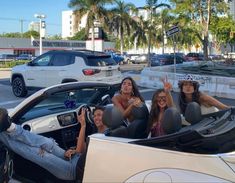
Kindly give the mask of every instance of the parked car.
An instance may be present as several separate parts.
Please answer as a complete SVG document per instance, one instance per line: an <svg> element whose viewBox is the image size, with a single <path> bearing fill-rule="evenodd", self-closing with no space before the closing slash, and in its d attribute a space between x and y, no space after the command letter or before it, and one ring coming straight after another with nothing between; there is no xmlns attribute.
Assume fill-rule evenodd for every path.
<svg viewBox="0 0 235 183"><path fill-rule="evenodd" d="M110 55L113 60L118 64L123 64L124 60L124 58L121 54L114 52L105 52Z"/></svg>
<svg viewBox="0 0 235 183"><path fill-rule="evenodd" d="M153 56L151 59L151 66L157 66L166 65L170 65L174 64L174 55L170 54L160 54ZM180 56L176 55L176 64L179 64L184 62L186 60Z"/></svg>
<svg viewBox="0 0 235 183"><path fill-rule="evenodd" d="M223 55L217 54L210 54L212 55L208 55L209 59L213 60L211 61L216 60L221 60L225 59Z"/></svg>
<svg viewBox="0 0 235 183"><path fill-rule="evenodd" d="M123 64L125 60L124 61L124 56L123 56L119 53L112 53L112 56L111 56L115 61L115 62L119 64Z"/></svg>
<svg viewBox="0 0 235 183"><path fill-rule="evenodd" d="M185 57L185 60L188 61L203 61L204 59L204 55L201 53L197 53L192 52L188 53Z"/></svg>
<svg viewBox="0 0 235 183"><path fill-rule="evenodd" d="M138 56L139 58L139 54L129 54L131 64L132 63L133 63Z"/></svg>
<svg viewBox="0 0 235 183"><path fill-rule="evenodd" d="M11 61L16 59L16 55L12 54L1 54L0 57L0 61Z"/></svg>
<svg viewBox="0 0 235 183"><path fill-rule="evenodd" d="M33 58L31 54L23 54L19 55L17 58L16 56L16 60L32 60L32 58Z"/></svg>
<svg viewBox="0 0 235 183"><path fill-rule="evenodd" d="M61 83L79 81L101 81L109 83L116 83L121 81L122 77L121 73L119 69L119 65L108 55L103 52L97 52L85 50L76 51L70 50L65 51L63 50L59 50L55 51L50 51L39 56L35 59L28 63L23 65L16 66L12 68L11 79L12 90L15 96L19 97L23 97L27 95L27 91L31 89L35 89L42 88Z"/></svg>
<svg viewBox="0 0 235 183"><path fill-rule="evenodd" d="M131 60L131 59L130 55L126 52L125 53L124 51L122 56L124 57L124 62L123 60L124 64L130 64Z"/></svg>
<svg viewBox="0 0 235 183"><path fill-rule="evenodd" d="M148 62L148 54L141 54L137 57L134 58L136 59L132 61L132 63L137 64L143 64ZM155 53L151 53L150 56L150 60L153 56L154 58Z"/></svg>
<svg viewBox="0 0 235 183"><path fill-rule="evenodd" d="M88 110L86 114L87 130L86 137L88 137L87 151L85 159L79 159L79 162L84 160L84 175L78 178L77 182L185 182L223 182L234 182L235 176L235 108L228 109L197 118L200 119L196 124L184 127L174 133L158 137L141 139L130 139L124 138L120 132L126 127L121 126L114 129L116 133L100 134L89 135L93 129L92 116L90 115L95 104L112 106L110 103L110 99L121 85L110 85L102 83L66 83L40 90L26 99L9 113L13 121L20 125L31 132L54 138L62 148L66 149L74 145L76 142L77 133L80 127L76 119L76 114L81 108L85 104ZM23 177L23 182L63 182L35 164L24 159L17 155L13 155L14 173L13 178ZM110 119L114 119L111 113L107 115L111 117ZM117 169L122 171L114 171Z"/></svg>
<svg viewBox="0 0 235 183"><path fill-rule="evenodd" d="M185 54L181 52L176 52L175 54L176 55L184 59L185 58ZM175 55L174 54L175 53L171 53L171 55Z"/></svg>

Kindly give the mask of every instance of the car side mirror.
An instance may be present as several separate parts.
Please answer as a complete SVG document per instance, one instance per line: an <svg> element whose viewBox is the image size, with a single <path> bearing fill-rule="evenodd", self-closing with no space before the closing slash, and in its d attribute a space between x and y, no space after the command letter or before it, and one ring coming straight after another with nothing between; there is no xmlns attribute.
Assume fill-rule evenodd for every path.
<svg viewBox="0 0 235 183"><path fill-rule="evenodd" d="M100 106L101 104L104 105L111 104L112 102L111 98L109 94L104 95L101 99L101 101Z"/></svg>
<svg viewBox="0 0 235 183"><path fill-rule="evenodd" d="M34 66L34 63L31 61L26 64L29 66Z"/></svg>

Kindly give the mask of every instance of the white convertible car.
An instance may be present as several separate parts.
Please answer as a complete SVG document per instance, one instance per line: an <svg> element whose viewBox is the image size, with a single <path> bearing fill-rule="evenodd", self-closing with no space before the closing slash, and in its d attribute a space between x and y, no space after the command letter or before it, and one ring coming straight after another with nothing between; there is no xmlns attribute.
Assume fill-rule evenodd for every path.
<svg viewBox="0 0 235 183"><path fill-rule="evenodd" d="M134 139L126 138L122 130L115 129L115 133L109 133L109 135L97 134L90 135L95 130L92 121L91 111L86 113L86 119L88 124L87 134L89 141L86 154L80 159L80 163L84 172L81 172L81 176L77 182L95 182L99 183L122 182L130 183L159 182L235 182L235 109L232 108L227 110L203 116L202 120L194 125L182 127L180 131L166 136L151 138ZM55 140L65 149L75 145L77 133L80 127L77 122L75 117L80 108L85 105L92 111L93 105L106 105L111 103L110 99L115 93L119 86L95 83L67 83L41 90L28 98L16 107L11 113L12 121L17 121L27 130L57 139ZM46 171L32 163L23 159L15 154L13 158L14 164L14 171L13 178L25 182L29 180L32 182L65 182L56 178Z"/></svg>

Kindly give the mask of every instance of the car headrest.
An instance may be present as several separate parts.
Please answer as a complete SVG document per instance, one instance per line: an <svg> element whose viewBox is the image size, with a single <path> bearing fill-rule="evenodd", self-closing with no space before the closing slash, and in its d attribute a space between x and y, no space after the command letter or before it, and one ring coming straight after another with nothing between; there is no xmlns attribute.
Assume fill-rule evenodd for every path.
<svg viewBox="0 0 235 183"><path fill-rule="evenodd" d="M131 114L134 116L134 119L148 119L149 113L148 109L146 105L146 104L143 103L141 106L137 107L133 107L132 112L131 110Z"/></svg>
<svg viewBox="0 0 235 183"><path fill-rule="evenodd" d="M128 129L125 127L123 126L121 126L115 129L111 130L110 129L108 136L117 137L128 138Z"/></svg>
<svg viewBox="0 0 235 183"><path fill-rule="evenodd" d="M185 116L184 116L186 121L193 125L194 124L195 124L201 121L202 119L202 117L201 108L199 104L195 102L192 102L188 104L185 111Z"/></svg>
<svg viewBox="0 0 235 183"><path fill-rule="evenodd" d="M104 124L109 128L112 129L114 129L122 125L123 123L123 119L124 119L122 114L120 110L117 107L109 105L110 106L106 106L104 111L102 119Z"/></svg>
<svg viewBox="0 0 235 183"><path fill-rule="evenodd" d="M171 107L167 109L165 110L167 111L165 111L163 116L162 127L165 133L167 134L171 134L176 132L180 130L182 126L181 117L180 113L179 112L176 108Z"/></svg>

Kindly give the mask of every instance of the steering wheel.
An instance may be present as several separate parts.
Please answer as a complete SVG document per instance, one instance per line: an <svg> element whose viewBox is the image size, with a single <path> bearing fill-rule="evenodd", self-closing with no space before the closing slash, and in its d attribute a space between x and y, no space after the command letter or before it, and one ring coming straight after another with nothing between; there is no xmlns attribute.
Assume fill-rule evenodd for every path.
<svg viewBox="0 0 235 183"><path fill-rule="evenodd" d="M90 108L87 104L84 104L80 105L76 110L76 112L79 116L81 113L83 108L84 110L85 108L85 119L86 123L94 125L94 121L93 120L91 106Z"/></svg>

